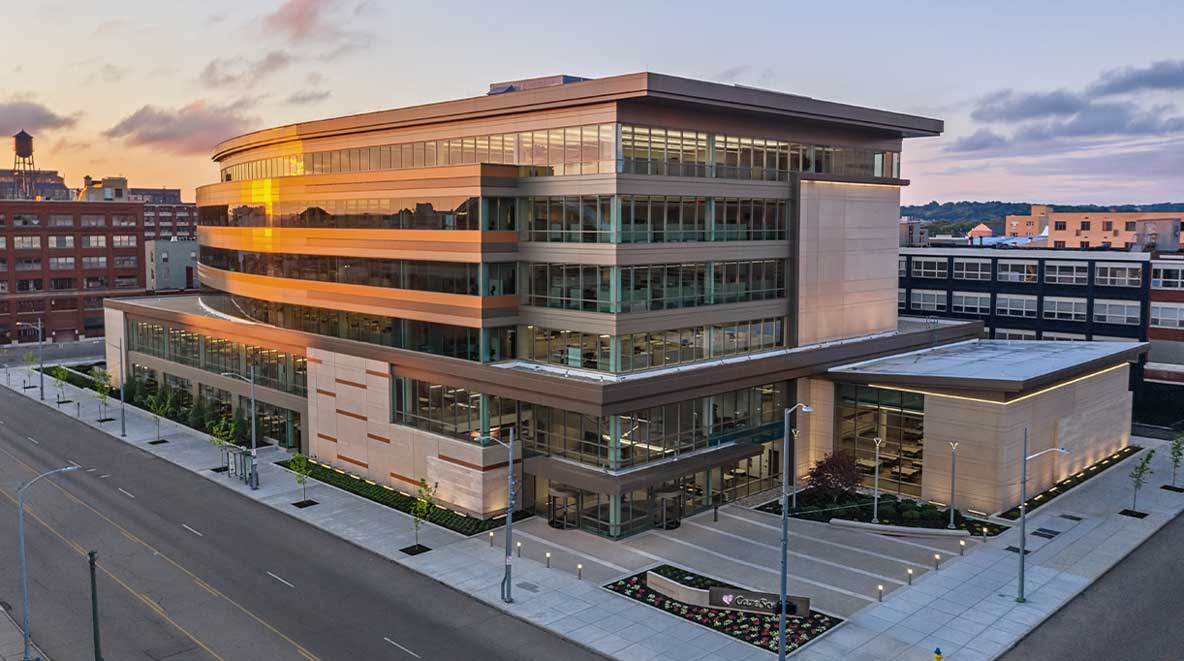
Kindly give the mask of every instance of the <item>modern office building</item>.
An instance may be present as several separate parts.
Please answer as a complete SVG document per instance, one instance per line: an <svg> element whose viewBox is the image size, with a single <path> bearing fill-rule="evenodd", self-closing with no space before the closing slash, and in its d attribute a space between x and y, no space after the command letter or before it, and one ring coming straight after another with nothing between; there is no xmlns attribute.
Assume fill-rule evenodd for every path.
<svg viewBox="0 0 1184 661"><path fill-rule="evenodd" d="M59 341L101 336L103 332L103 299L110 295L144 295L144 238L140 204L57 201L15 200L0 202L0 336L6 341L37 341L37 319L45 321L45 338Z"/></svg>
<svg viewBox="0 0 1184 661"><path fill-rule="evenodd" d="M556 526L574 526L616 539L694 510L770 488L780 480L782 412L796 401L811 403L815 413L799 416L795 471L835 450L850 450L866 469L876 435L885 439L882 479L901 494L950 502L947 440L964 439L966 488L954 502L989 512L1017 501L1017 445L1024 423L1032 426L1034 450L1068 442L1081 452L1035 466L1031 487L1040 487L1127 443L1130 414L1128 364L1146 349L1139 342L1084 345L982 341L982 323L902 318L895 304L897 244L902 140L940 134L941 121L750 88L643 73L588 80L565 76L494 84L484 96L267 129L230 139L214 148L220 181L198 189L201 295L108 301L108 361L119 380L129 371L212 400L243 406L248 387L222 373L255 371L267 437L362 478L411 493L421 478L438 485L438 500L476 517L504 512L507 454L491 437L518 436L521 506L547 516ZM114 349L120 340L127 349L125 365Z"/></svg>

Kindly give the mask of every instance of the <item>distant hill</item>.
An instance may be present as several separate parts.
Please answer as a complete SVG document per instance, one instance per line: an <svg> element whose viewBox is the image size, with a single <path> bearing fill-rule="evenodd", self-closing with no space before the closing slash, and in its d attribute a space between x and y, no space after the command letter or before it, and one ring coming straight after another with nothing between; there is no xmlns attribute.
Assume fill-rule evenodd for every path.
<svg viewBox="0 0 1184 661"><path fill-rule="evenodd" d="M1001 224L1005 216L1016 214L1025 215L1030 213L1031 203L992 201L981 202L973 201L965 201L941 203L935 201L922 205L901 206L901 215L932 221L942 221L943 225L951 227L959 227L970 222L968 229L981 221L993 226ZM1184 202L1139 205L1052 205L1054 210L1069 212L1133 211L1160 212L1184 212Z"/></svg>

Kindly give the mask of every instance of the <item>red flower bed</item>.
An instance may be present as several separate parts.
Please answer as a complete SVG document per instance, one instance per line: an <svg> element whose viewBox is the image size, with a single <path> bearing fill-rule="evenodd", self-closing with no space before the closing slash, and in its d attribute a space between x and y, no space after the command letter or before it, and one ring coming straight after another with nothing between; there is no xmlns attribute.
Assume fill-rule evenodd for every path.
<svg viewBox="0 0 1184 661"><path fill-rule="evenodd" d="M778 616L695 606L672 599L648 588L645 572L607 584L606 588L646 604L708 627L742 641L772 652L777 652L778 642ZM843 621L812 610L807 618L787 618L786 635L788 654ZM699 588L704 583L733 587L669 565L664 565L651 570L685 585Z"/></svg>

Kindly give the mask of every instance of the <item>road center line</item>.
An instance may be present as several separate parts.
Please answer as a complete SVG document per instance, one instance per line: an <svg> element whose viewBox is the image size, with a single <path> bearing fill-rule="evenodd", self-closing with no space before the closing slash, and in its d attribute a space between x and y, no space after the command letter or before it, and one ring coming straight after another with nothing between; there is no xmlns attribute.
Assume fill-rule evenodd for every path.
<svg viewBox="0 0 1184 661"><path fill-rule="evenodd" d="M104 479L109 477L111 475L107 474L103 474L99 476L99 479Z"/></svg>
<svg viewBox="0 0 1184 661"><path fill-rule="evenodd" d="M291 583L273 573L268 570L267 574L276 580L284 584L290 588L295 588L295 586Z"/></svg>
<svg viewBox="0 0 1184 661"><path fill-rule="evenodd" d="M416 658L422 658L422 657L404 646L392 640L388 637L384 637L385 641Z"/></svg>
<svg viewBox="0 0 1184 661"><path fill-rule="evenodd" d="M118 490L119 491L129 497L134 499L135 495L121 488L117 488Z"/></svg>
<svg viewBox="0 0 1184 661"><path fill-rule="evenodd" d="M191 527L186 524L182 524L182 527L194 534L200 537L205 537L202 533Z"/></svg>
<svg viewBox="0 0 1184 661"><path fill-rule="evenodd" d="M38 441L34 438L30 436L26 436L27 439L33 443L39 445L39 441Z"/></svg>

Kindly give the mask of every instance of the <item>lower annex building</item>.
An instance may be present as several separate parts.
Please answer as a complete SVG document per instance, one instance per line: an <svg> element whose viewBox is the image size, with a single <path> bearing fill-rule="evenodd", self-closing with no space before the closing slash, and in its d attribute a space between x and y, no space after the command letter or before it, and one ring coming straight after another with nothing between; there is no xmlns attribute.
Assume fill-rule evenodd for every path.
<svg viewBox="0 0 1184 661"><path fill-rule="evenodd" d="M412 494L420 478L437 483L440 502L480 518L504 514L507 451L488 439L516 432L521 453L521 507L550 517L552 523L618 538L699 509L770 488L780 481L783 409L799 401L815 410L798 416L797 472L834 450L852 451L869 475L874 466L872 438L881 437L881 487L906 495L949 503L949 441L960 441L957 505L984 511L1002 510L1018 501L1019 445L1024 426L1031 428L1033 449L1066 444L1075 453L1032 466L1030 488L1037 490L1127 444L1130 415L1128 364L1146 349L1138 342L1086 346L983 341L981 323L898 318L896 265L902 140L941 134L942 121L756 89L643 73L588 80L567 76L494 84L485 96L273 128L236 137L216 146L219 182L198 189L200 296L107 301L108 358L118 381L128 372L225 405L246 405L247 385L219 374L255 369L266 437L340 469Z"/></svg>

